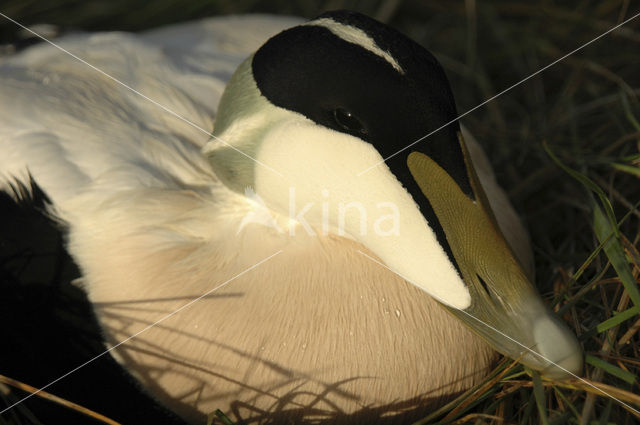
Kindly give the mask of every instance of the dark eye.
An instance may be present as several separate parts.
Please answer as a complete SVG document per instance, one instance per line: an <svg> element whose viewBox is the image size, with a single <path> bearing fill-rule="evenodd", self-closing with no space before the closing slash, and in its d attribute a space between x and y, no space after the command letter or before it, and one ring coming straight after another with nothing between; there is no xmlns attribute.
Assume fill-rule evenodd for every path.
<svg viewBox="0 0 640 425"><path fill-rule="evenodd" d="M367 132L362 122L355 117L348 111L341 108L336 108L333 112L334 119L338 126L344 130L348 131L349 133L353 133L366 134Z"/></svg>

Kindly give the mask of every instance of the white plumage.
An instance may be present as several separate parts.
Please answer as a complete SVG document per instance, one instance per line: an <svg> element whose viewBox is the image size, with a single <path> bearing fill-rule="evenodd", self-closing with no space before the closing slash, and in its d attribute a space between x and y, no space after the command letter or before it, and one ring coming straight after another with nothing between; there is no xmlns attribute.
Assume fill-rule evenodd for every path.
<svg viewBox="0 0 640 425"><path fill-rule="evenodd" d="M142 186L152 184L163 185L177 178L186 184L202 182L201 170L194 172L194 164L209 169L199 151L209 138L207 134L168 113L161 108L49 44L41 43L20 54L1 58L3 86L0 96L3 112L0 116L2 153L0 164L4 181L12 177L25 178L26 167L58 206L108 171L127 169L124 176L110 174L108 180L114 189L131 186L136 179ZM122 33L82 34L69 36L55 42L70 52L207 131L211 132L217 104L227 82L241 61L254 51L272 34L299 21L285 18L263 18L257 17L216 19L172 27L139 35Z"/></svg>

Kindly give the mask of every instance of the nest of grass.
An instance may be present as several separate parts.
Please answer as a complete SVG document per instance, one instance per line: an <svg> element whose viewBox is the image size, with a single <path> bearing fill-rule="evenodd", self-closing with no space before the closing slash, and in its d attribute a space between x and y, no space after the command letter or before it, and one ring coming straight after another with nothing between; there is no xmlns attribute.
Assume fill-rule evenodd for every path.
<svg viewBox="0 0 640 425"><path fill-rule="evenodd" d="M638 57L640 50L640 17L578 51L465 116L462 121L486 148L499 179L528 227L535 251L538 288L547 302L577 334L587 355L584 379L565 382L549 382L505 358L485 382L418 423L423 424L635 424L640 416L640 292L638 288L640 223L640 77ZM195 2L67 1L9 1L1 11L25 24L50 23L63 30L137 30L207 16L230 13L266 12L311 17L325 10L344 8L360 11L396 27L432 51L441 62L451 82L460 114L464 113L640 12L638 5L626 0L583 1L564 6L544 0L518 3L507 1L424 1L412 0L295 2L242 1ZM0 38L4 42L24 39L14 25L0 18ZM3 423L31 423L38 410L2 418ZM16 396L4 385L0 397L8 405ZM218 413L215 420L225 422L224 414Z"/></svg>

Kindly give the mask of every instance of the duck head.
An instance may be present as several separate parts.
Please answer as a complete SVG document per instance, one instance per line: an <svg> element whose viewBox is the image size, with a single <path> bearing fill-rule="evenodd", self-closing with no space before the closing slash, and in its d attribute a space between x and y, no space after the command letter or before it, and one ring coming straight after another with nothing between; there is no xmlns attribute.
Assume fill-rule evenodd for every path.
<svg viewBox="0 0 640 425"><path fill-rule="evenodd" d="M456 119L456 107L446 76L434 56L404 35L370 18L351 12L330 12L302 25L284 31L267 41L257 52L241 64L228 85L220 103L214 128L214 138L204 149L218 177L230 189L241 194L250 186L274 215L288 217L289 231L313 229L357 240L385 266L429 294L491 344L498 351L556 379L581 372L583 355L574 334L547 309L501 232L475 170Z"/></svg>

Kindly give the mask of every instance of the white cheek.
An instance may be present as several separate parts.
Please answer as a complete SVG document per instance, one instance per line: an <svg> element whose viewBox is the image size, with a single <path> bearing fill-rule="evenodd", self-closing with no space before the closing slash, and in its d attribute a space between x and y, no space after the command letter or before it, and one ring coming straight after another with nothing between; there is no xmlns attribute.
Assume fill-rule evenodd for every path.
<svg viewBox="0 0 640 425"><path fill-rule="evenodd" d="M470 305L470 294L413 199L384 163L359 177L360 172L380 162L382 158L373 146L359 139L321 127L292 113L292 119L271 128L264 136L257 159L280 172L282 177L261 167L255 167L256 191L269 207L278 213L300 221L304 226L298 226L296 231L306 231L306 224L318 232L329 231L350 237L360 242L382 260L386 266L446 305L463 310ZM392 215L399 214L397 222Z"/></svg>

